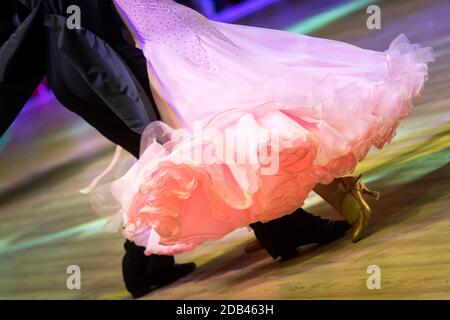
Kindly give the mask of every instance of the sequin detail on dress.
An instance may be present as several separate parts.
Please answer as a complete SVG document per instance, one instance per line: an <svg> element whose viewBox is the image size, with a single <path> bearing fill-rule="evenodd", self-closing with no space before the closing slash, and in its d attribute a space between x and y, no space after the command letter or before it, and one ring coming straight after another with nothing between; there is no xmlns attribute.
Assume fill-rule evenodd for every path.
<svg viewBox="0 0 450 320"><path fill-rule="evenodd" d="M117 0L115 2L121 13L142 49L148 59L152 50L156 50L160 47L170 50L188 61L205 70L215 70L216 66L213 65L208 57L207 51L201 42L205 39L217 39L225 45L234 46L233 42L226 37L218 30L214 27L210 21L196 11L184 6L177 4L170 0L139 0L129 1Z"/></svg>

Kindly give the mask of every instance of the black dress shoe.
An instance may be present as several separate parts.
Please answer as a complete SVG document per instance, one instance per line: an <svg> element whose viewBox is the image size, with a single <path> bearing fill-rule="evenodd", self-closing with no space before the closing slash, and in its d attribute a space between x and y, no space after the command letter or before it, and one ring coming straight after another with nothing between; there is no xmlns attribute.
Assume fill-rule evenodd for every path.
<svg viewBox="0 0 450 320"><path fill-rule="evenodd" d="M258 240L274 259L285 256L290 256L295 249L303 245L316 244L324 244L335 240L345 235L346 231L350 229L351 225L345 221L335 221L315 216L307 212L300 208L291 214L271 221L266 223L259 222L251 225Z"/></svg>
<svg viewBox="0 0 450 320"><path fill-rule="evenodd" d="M347 221L343 220L336 220L338 221L318 218L321 220L319 229L318 227L318 232L315 239L313 240L315 243L324 244L331 242L340 238L345 235L345 233L352 227Z"/></svg>
<svg viewBox="0 0 450 320"><path fill-rule="evenodd" d="M137 299L157 289L170 284L174 282L188 274L192 272L196 269L195 263L187 263L183 264L177 264L170 268L157 273L153 273L147 276L147 279L142 281L143 282L139 289L136 286L133 290L129 290L133 298Z"/></svg>
<svg viewBox="0 0 450 320"><path fill-rule="evenodd" d="M325 244L336 240L344 235L349 230L351 226L346 221L342 220L337 221L325 219L317 218L320 219L318 223L322 224L320 234L317 234L317 237L307 240L312 242L308 243L304 243L301 245L314 244L314 243L321 244ZM280 251L280 261L287 261L298 256L300 253L297 248L288 248Z"/></svg>

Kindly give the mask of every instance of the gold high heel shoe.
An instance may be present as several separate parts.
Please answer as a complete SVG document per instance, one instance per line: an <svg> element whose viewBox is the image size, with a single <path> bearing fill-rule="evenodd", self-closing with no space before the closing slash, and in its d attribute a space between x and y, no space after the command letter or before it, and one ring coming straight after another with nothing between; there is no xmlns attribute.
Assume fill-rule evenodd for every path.
<svg viewBox="0 0 450 320"><path fill-rule="evenodd" d="M361 174L357 177L345 177L336 179L339 188L345 192L338 204L336 208L341 215L352 225L352 241L356 242L362 239L363 234L367 227L371 216L371 209L362 195L369 195L378 200L380 196L379 192L371 190L361 181Z"/></svg>

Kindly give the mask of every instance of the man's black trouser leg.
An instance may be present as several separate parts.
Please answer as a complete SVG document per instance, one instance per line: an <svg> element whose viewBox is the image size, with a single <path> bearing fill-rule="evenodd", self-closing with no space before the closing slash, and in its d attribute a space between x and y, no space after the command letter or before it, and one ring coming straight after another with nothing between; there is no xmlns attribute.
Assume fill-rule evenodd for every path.
<svg viewBox="0 0 450 320"><path fill-rule="evenodd" d="M50 87L54 90L55 94L63 105L83 118L107 138L127 150L137 158L139 157L140 140L141 136L130 130L98 97L86 83L63 57L56 55L49 58L50 63L48 76ZM174 258L170 256L152 255L148 256L144 255L144 248L140 247L127 240L124 245L125 251L122 264L123 270L123 278L127 288L131 293L143 289L154 281L158 281L157 276L152 277L152 275L161 275L166 269L169 273L174 265ZM122 47L120 51L124 60L136 69L136 76L140 81L148 83L148 79L145 75L146 66L145 59L138 55L135 48L130 48L129 53Z"/></svg>
<svg viewBox="0 0 450 320"><path fill-rule="evenodd" d="M4 43L9 39L15 28L13 21L15 12L9 2L2 0L0 18L0 45L1 49L0 70L0 136L5 132L17 116L25 103L41 80L47 75L50 86L62 104L82 117L108 139L121 146L137 157L139 156L140 140L140 135L132 131L115 113L111 111L86 82L79 73L61 53L55 42L47 41L48 28L43 25L40 15L41 10L34 10L23 26L22 30L5 48ZM148 285L152 274L160 274L166 270L170 273L174 263L173 257L153 255L145 256L141 248L128 241L125 244L126 253L123 260L124 279L127 283L127 288L131 289L144 283ZM127 64L147 94L151 99L151 93L146 72L146 62L142 52L118 38L112 45ZM24 17L28 17L27 11Z"/></svg>

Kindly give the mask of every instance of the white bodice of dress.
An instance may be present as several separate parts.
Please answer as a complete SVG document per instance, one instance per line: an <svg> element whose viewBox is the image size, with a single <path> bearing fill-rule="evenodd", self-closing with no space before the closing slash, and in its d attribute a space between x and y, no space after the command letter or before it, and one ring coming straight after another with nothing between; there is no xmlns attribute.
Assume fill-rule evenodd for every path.
<svg viewBox="0 0 450 320"><path fill-rule="evenodd" d="M202 68L210 69L213 68L209 60L205 49L201 43L201 39L206 37L219 39L232 45L232 42L228 39L207 19L202 15L194 10L170 0L113 0L133 35L148 59L151 50L163 47L191 62Z"/></svg>

